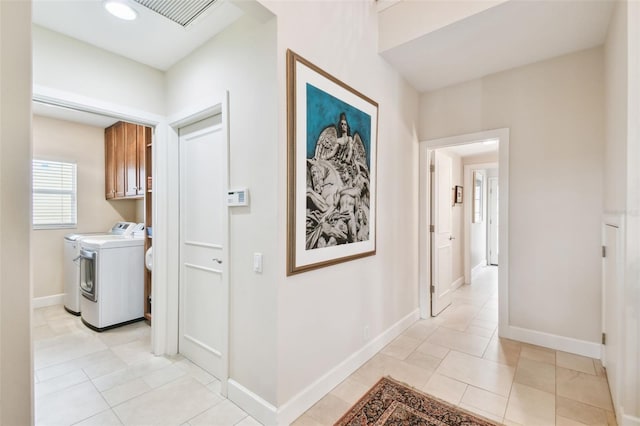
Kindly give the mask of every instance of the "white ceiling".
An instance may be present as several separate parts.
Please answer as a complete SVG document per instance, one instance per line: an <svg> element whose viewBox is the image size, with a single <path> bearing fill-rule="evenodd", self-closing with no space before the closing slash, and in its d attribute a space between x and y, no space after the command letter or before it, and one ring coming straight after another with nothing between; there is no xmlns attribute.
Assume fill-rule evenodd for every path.
<svg viewBox="0 0 640 426"><path fill-rule="evenodd" d="M612 0L511 0L394 48L381 53L419 92L429 91L478 78L501 71L600 45L604 42L613 8Z"/></svg>
<svg viewBox="0 0 640 426"><path fill-rule="evenodd" d="M488 140L487 143L483 142L478 142L452 146L440 149L443 151L456 154L461 157L467 157L498 152L498 145L497 141L490 144Z"/></svg>
<svg viewBox="0 0 640 426"><path fill-rule="evenodd" d="M181 59L239 18L244 13L241 9L227 0L218 0L206 11L189 25L184 27L132 1L128 2L138 13L138 18L134 21L123 21L109 14L104 8L101 0L33 0L33 22L38 25L80 40L160 70L166 70Z"/></svg>
<svg viewBox="0 0 640 426"><path fill-rule="evenodd" d="M385 58L420 92L428 91L477 78L507 69L602 44L605 38L613 6L612 0L511 0L382 53ZM110 15L104 10L101 0L33 0L33 23L162 70L166 70L233 22L245 13L254 13L248 1L219 0L206 12L185 28L131 1L139 16L136 21L122 21ZM84 117L73 112L64 119L93 124L97 117ZM46 109L40 109L40 114L51 115Z"/></svg>
<svg viewBox="0 0 640 426"><path fill-rule="evenodd" d="M67 108L34 101L32 104L32 113L35 115L39 115L66 121L77 122L96 127L107 128L118 121L120 119Z"/></svg>

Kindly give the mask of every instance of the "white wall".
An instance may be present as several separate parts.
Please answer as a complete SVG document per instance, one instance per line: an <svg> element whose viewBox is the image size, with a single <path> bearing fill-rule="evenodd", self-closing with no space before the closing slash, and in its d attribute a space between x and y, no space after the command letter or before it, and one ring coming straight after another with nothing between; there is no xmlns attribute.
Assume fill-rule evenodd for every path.
<svg viewBox="0 0 640 426"><path fill-rule="evenodd" d="M379 48L381 52L410 41L481 12L506 1L500 0L467 1L463 0L451 1L415 1L401 0L380 12L380 21Z"/></svg>
<svg viewBox="0 0 640 426"><path fill-rule="evenodd" d="M32 258L37 260L37 267L32 270L33 288L33 297L40 297L56 295L64 292L63 274L63 238L65 234L73 232L106 232L116 221L136 221L137 207L143 202L139 200L127 200L109 201L105 200L104 141L104 129L66 121L39 116L34 116L32 121L33 143L32 153L34 158L46 160L76 162L77 166L77 215L78 222L76 229L47 229L31 230L31 248Z"/></svg>
<svg viewBox="0 0 640 426"><path fill-rule="evenodd" d="M275 266L278 277L278 405L300 402L307 387L311 394L317 380L328 386L339 384L328 379L338 366L365 346L364 328L368 326L370 339L374 338L418 309L418 222L417 186L418 182L418 148L416 131L418 98L416 93L377 53L377 16L375 3L369 2L274 2L264 2L276 13L278 20L278 146L278 178L277 219L278 256ZM379 103L378 166L377 251L376 255L288 277L285 273L286 255L286 127L285 54L288 47L324 70ZM317 35L321 26L322 36Z"/></svg>
<svg viewBox="0 0 640 426"><path fill-rule="evenodd" d="M31 2L1 1L0 6L0 129L0 425L32 425L33 380L31 338L31 287L29 269L30 262L29 255L30 206L31 134L30 126L31 116L31 61L30 44Z"/></svg>
<svg viewBox="0 0 640 426"><path fill-rule="evenodd" d="M509 245L510 251L509 288L510 322L512 326L596 343L600 336L600 215L603 198L603 180L604 122L603 52L600 47L507 71L423 95L420 99L420 139L425 140L498 128L510 127Z"/></svg>
<svg viewBox="0 0 640 426"><path fill-rule="evenodd" d="M250 194L250 207L230 209L229 233L230 237L230 359L230 378L274 406L277 402L276 390L277 374L277 306L278 277L285 264L279 264L277 246L280 241L276 224L278 220L278 192L284 189L278 183L278 168L285 166L278 159L276 47L276 21L272 19L264 23L246 16L167 71L167 110L170 117L190 108L218 98L227 89L229 93L230 145L230 186L248 186ZM252 272L252 257L254 252L263 253L263 272L259 274ZM176 282L176 269L170 282ZM178 206L177 199L171 205ZM171 225L177 229L177 221Z"/></svg>
<svg viewBox="0 0 640 426"><path fill-rule="evenodd" d="M628 90L627 69L627 7L626 2L619 2L613 13L605 46L606 110L606 141L604 153L604 213L621 213L625 211L626 205L626 188L627 126L627 94Z"/></svg>
<svg viewBox="0 0 640 426"><path fill-rule="evenodd" d="M160 71L52 31L33 25L33 82L35 86L55 89L62 92L75 94L160 115L164 115L164 74Z"/></svg>

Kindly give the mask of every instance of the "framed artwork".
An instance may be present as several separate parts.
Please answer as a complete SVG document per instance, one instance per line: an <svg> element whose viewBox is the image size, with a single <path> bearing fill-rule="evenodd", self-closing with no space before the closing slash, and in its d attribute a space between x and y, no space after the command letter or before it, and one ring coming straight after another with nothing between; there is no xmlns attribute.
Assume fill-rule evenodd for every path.
<svg viewBox="0 0 640 426"><path fill-rule="evenodd" d="M287 54L287 124L288 142L287 197L287 276L297 273L376 254L376 188L377 166L376 161L378 104L372 100L288 49Z"/></svg>
<svg viewBox="0 0 640 426"><path fill-rule="evenodd" d="M458 185L456 185L455 188L455 203L457 204L461 204L463 201L463 187Z"/></svg>

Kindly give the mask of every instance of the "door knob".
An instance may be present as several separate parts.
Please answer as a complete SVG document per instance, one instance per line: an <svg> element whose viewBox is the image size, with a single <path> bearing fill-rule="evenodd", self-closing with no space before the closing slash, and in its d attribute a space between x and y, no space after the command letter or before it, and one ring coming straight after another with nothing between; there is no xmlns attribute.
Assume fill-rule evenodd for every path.
<svg viewBox="0 0 640 426"><path fill-rule="evenodd" d="M449 240L453 240L456 238L452 236L451 237L450 235Z"/></svg>
<svg viewBox="0 0 640 426"><path fill-rule="evenodd" d="M222 264L222 260L218 258L213 258L212 260L218 263L218 264Z"/></svg>

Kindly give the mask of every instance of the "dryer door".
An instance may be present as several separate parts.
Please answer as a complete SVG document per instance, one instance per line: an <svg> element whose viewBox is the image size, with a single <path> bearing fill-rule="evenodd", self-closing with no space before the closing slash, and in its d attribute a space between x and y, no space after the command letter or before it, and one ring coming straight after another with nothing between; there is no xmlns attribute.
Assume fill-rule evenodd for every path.
<svg viewBox="0 0 640 426"><path fill-rule="evenodd" d="M95 302L97 301L96 292L96 269L98 257L97 252L83 249L80 250L80 289L82 296L91 301Z"/></svg>

